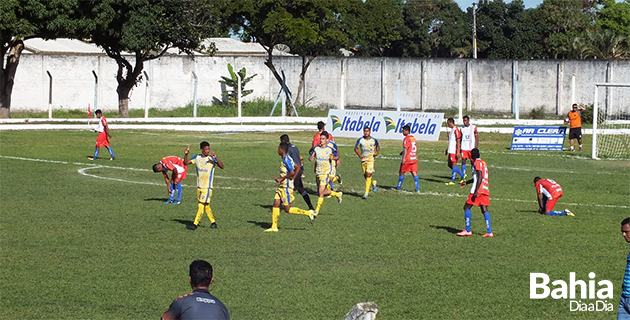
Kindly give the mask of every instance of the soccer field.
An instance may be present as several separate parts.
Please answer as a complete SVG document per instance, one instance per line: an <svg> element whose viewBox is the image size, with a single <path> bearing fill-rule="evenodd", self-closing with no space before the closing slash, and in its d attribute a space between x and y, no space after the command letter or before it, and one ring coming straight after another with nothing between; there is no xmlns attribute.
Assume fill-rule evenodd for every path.
<svg viewBox="0 0 630 320"><path fill-rule="evenodd" d="M620 221L630 215L630 161L590 160L590 152L510 152L511 135L480 133L481 158L489 164L490 204L494 238L481 238L486 229L479 208L473 208L472 237L462 238L454 235L465 226L462 208L470 189L444 185L451 178L445 155L447 134L442 133L439 142L418 142L420 194L413 193L413 179L407 175L401 192L395 190L402 141L381 141L381 154L376 160L377 193L363 201L364 183L360 163L353 150L356 139L335 138L340 148L343 202L339 205L335 198L327 199L313 226L306 217L281 213L278 234L263 233L271 224L271 209L280 163L277 151L280 133L224 134L185 132L114 130L111 142L117 158L110 162L107 150L101 150L101 159L90 161L96 134L86 131L0 131L0 319L158 319L176 297L190 292L187 267L193 259L207 259L215 268L215 281L210 291L225 303L234 319L341 319L355 303L371 301L379 305L378 319L607 319L615 317L629 247L620 235ZM185 229L197 213L194 166L185 180L181 205L163 204L167 197L163 176L152 172L150 167L166 155L182 155L187 144L194 154L205 139L227 168L217 169L211 206L219 227L211 230L205 216L196 232ZM562 299L530 299L530 273L546 273L550 279L568 282L570 272L588 284L590 271L595 273L595 291L599 280L609 280L615 286L612 299L582 299ZM555 209L571 209L576 217L554 217L538 215L533 177L552 178L562 185L564 192ZM614 305L613 311L570 311L570 300L592 303L601 300ZM292 141L305 156L314 132L289 133ZM311 162L306 164L306 181L314 203L317 199ZM306 208L303 199L296 193L295 207ZM584 138L585 150L590 150L590 136Z"/></svg>

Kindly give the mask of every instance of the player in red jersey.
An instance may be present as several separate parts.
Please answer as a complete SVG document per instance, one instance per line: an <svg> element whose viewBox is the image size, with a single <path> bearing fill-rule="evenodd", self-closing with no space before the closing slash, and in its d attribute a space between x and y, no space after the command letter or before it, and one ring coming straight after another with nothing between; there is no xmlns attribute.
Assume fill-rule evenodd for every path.
<svg viewBox="0 0 630 320"><path fill-rule="evenodd" d="M153 170L155 173L159 172L163 173L169 194L169 199L165 203L181 204L181 195L182 191L181 180L186 179L187 168L182 158L175 156L168 156L161 159L159 163L153 165ZM168 173L169 170L173 172L169 180ZM175 190L177 190L177 200L174 200Z"/></svg>
<svg viewBox="0 0 630 320"><path fill-rule="evenodd" d="M414 178L415 184L415 191L418 192L419 190L419 179L417 175L417 147L416 140L414 136L410 134L410 125L406 125L402 127L402 132L404 136L403 143L403 152L401 153L402 157L401 163L399 171L399 176L398 183L396 189L401 191L402 184L404 180L405 172L410 172Z"/></svg>
<svg viewBox="0 0 630 320"><path fill-rule="evenodd" d="M114 150L110 147L109 140L112 137L110 133L106 118L102 116L102 112L99 108L94 112L98 120L99 118L99 123L95 131L99 132L96 143L94 156L87 157L91 160L96 160L100 151L100 147L105 146L108 150L111 156L109 160L116 160L113 151Z"/></svg>
<svg viewBox="0 0 630 320"><path fill-rule="evenodd" d="M472 214L470 209L474 206L479 206L486 222L487 233L482 236L485 237L493 237L490 215L488 211L489 203L489 191L488 168L486 162L480 158L479 150L476 148L471 149L471 160L473 163L473 179L460 183L460 187L463 188L468 184L472 183L471 191L464 206L465 218L465 226L467 227L456 235L461 236L471 236L471 222Z"/></svg>
<svg viewBox="0 0 630 320"><path fill-rule="evenodd" d="M451 181L446 183L446 185L456 185L455 180L458 173L462 179L460 183L464 181L464 173L457 167L458 156L461 152L461 140L462 136L461 129L456 126L453 118L447 118L447 125L451 130L449 134L448 148L444 151L447 156L448 167L452 169L452 177Z"/></svg>
<svg viewBox="0 0 630 320"><path fill-rule="evenodd" d="M462 117L463 122L463 126L461 128L461 155L462 157L461 164L462 162L461 171L464 175L462 180L466 180L467 176L466 171L466 160L470 158L470 151L474 148L478 148L479 144L478 133L476 125L470 123L470 119L468 115Z"/></svg>
<svg viewBox="0 0 630 320"><path fill-rule="evenodd" d="M309 155L313 150L314 148L320 145L320 141L321 133L326 130L325 129L325 123L321 121L320 120L317 124L318 132L313 137L312 143L312 147L309 151ZM332 134L328 133L329 139L327 140L334 142L334 138L333 138Z"/></svg>
<svg viewBox="0 0 630 320"><path fill-rule="evenodd" d="M538 212L542 214L550 215L563 216L575 216L572 212L567 209L563 211L554 211L553 209L555 205L559 198L563 196L563 192L562 188L558 183L551 179L542 179L539 177L534 177L534 183L537 193L537 198L539 207Z"/></svg>

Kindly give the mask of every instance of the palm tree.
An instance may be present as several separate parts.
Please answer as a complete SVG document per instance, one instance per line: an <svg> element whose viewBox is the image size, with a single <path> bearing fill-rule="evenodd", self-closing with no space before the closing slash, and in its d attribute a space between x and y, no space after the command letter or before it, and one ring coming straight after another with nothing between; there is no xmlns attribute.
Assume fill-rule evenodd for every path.
<svg viewBox="0 0 630 320"><path fill-rule="evenodd" d="M622 59L630 57L630 49L628 45L628 38L624 35L618 34L614 31L610 29L594 29L586 32L585 37L576 38L573 43L573 48L576 54L585 59L591 58L596 59Z"/></svg>

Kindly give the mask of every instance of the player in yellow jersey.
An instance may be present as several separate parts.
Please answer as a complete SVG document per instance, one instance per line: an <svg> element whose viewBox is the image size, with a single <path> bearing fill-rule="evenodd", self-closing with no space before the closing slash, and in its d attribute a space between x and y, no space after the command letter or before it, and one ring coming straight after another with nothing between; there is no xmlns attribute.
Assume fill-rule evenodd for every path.
<svg viewBox="0 0 630 320"><path fill-rule="evenodd" d="M193 225L189 225L186 227L190 230L195 230L198 226L203 215L204 209L211 223L210 228L218 228L210 207L210 200L212 193L214 174L214 170L216 166L224 170L224 165L213 152L211 152L209 143L206 140L200 143L201 154L194 155L191 159L188 159L189 147L186 148L184 162L185 165L196 164L197 180L197 187L198 209Z"/></svg>
<svg viewBox="0 0 630 320"><path fill-rule="evenodd" d="M363 136L357 140L354 151L361 160L363 174L366 180L365 185L365 193L362 199L367 199L371 186L376 193L377 189L377 182L372 177L374 170L374 158L380 153L380 146L377 139L371 137L371 129L367 125L363 130Z"/></svg>
<svg viewBox="0 0 630 320"><path fill-rule="evenodd" d="M315 161L315 171L317 178L318 190L319 196L315 212L316 217L319 213L325 197L329 195L338 198L339 203L341 203L343 193L330 190L329 182L332 177L332 168L331 161L339 159L338 153L333 148L328 145L328 140L329 134L325 131L323 131L320 136L320 145L314 148L310 155L309 161Z"/></svg>
<svg viewBox="0 0 630 320"><path fill-rule="evenodd" d="M277 189L274 196L274 203L272 211L272 224L271 228L265 230L265 232L278 232L278 222L280 214L280 205L282 204L286 212L288 213L300 215L307 215L312 223L314 218L314 210L305 210L290 206L294 199L293 192L294 187L293 180L296 173L295 165L292 159L288 154L289 148L289 144L286 142L281 142L278 148L278 153L282 158L280 169L280 177L275 178L276 182L280 183L280 185Z"/></svg>

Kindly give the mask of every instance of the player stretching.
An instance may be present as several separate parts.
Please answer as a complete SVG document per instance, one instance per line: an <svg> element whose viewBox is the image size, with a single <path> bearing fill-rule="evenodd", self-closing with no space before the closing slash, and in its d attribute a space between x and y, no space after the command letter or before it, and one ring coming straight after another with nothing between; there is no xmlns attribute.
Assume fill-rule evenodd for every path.
<svg viewBox="0 0 630 320"><path fill-rule="evenodd" d="M109 140L112 137L110 133L106 118L102 116L102 112L99 108L94 112L98 120L99 118L99 123L95 131L99 132L96 143L94 156L87 157L91 160L96 160L98 157L100 151L100 147L103 146L107 147L111 157L110 160L115 160L113 149L110 147Z"/></svg>
<svg viewBox="0 0 630 320"><path fill-rule="evenodd" d="M463 172L458 168L457 163L458 156L461 152L461 142L462 134L460 128L455 125L453 118L447 118L447 125L451 130L449 136L449 141L447 151L446 149L444 154L448 156L448 165L452 170L452 178L450 182L444 183L447 185L456 185L455 180L458 173L462 177L460 183L464 181L465 177Z"/></svg>
<svg viewBox="0 0 630 320"><path fill-rule="evenodd" d="M343 193L330 190L329 181L332 177L331 174L332 168L331 161L339 158L337 153L333 148L328 145L328 139L329 135L326 131L322 131L320 138L320 145L314 148L310 155L309 161L315 161L315 172L317 177L317 181L319 197L315 211L315 217L319 214L321 207L326 196L330 195L338 198L339 203L341 203Z"/></svg>
<svg viewBox="0 0 630 320"><path fill-rule="evenodd" d="M483 237L493 237L490 214L488 213L489 198L488 168L484 160L480 159L479 151L476 147L471 150L471 158L473 166L472 171L473 179L461 183L459 187L464 188L467 184L472 183L471 191L464 206L465 218L465 229L457 234L459 236L471 236L471 222L472 214L470 209L474 206L479 206L484 216L486 224L487 232Z"/></svg>
<svg viewBox="0 0 630 320"><path fill-rule="evenodd" d="M558 216L575 216L572 212L567 209L563 211L552 211L555 205L559 198L563 196L563 192L562 188L558 183L551 179L542 179L539 177L534 177L534 183L537 193L537 198L539 207L538 212L542 214Z"/></svg>
<svg viewBox="0 0 630 320"><path fill-rule="evenodd" d="M402 127L402 132L404 136L403 143L402 159L399 171L399 177L397 185L396 190L401 190L404 179L405 172L410 172L414 178L415 184L415 191L419 193L419 179L417 175L417 147L416 140L414 136L410 134L410 125L406 125Z"/></svg>
<svg viewBox="0 0 630 320"><path fill-rule="evenodd" d="M476 125L471 125L469 116L465 115L463 118L463 125L461 128L461 132L462 136L461 141L461 146L462 164L461 171L464 175L462 180L466 180L467 176L466 171L466 159L470 159L470 151L474 148L478 149L478 145L479 141L478 138L478 134Z"/></svg>
<svg viewBox="0 0 630 320"><path fill-rule="evenodd" d="M354 150L355 152L361 160L363 174L366 180L365 185L365 193L362 199L367 199L371 186L376 193L377 189L377 182L372 177L374 170L374 160L380 151L380 146L377 140L371 137L371 129L366 126L363 130L363 136L357 140Z"/></svg>
<svg viewBox="0 0 630 320"><path fill-rule="evenodd" d="M293 192L293 178L297 171L294 163L292 159L288 154L289 148L289 144L286 142L281 142L278 148L278 153L282 158L280 169L280 177L275 178L276 182L280 183L280 186L278 187L274 196L274 203L272 211L272 224L271 228L265 230L265 232L278 232L278 222L280 214L280 204L282 203L286 212L288 213L302 215L307 215L312 223L314 218L314 211L309 209L309 211L301 209L295 207L291 207L291 203L294 199Z"/></svg>
<svg viewBox="0 0 630 320"><path fill-rule="evenodd" d="M183 162L186 166L192 164L196 164L197 180L197 188L198 210L193 225L189 225L186 227L190 230L195 230L198 226L203 215L204 209L211 223L210 228L217 228L217 225L210 207L210 201L212 193L215 165L224 170L224 165L213 152L210 151L210 144L206 141L202 141L200 145L201 154L194 155L191 159L188 159L189 147L186 148L185 153L185 157Z"/></svg>
<svg viewBox="0 0 630 320"><path fill-rule="evenodd" d="M163 173L169 195L169 199L165 203L181 204L181 195L182 191L181 180L186 179L187 167L184 163L183 159L176 156L168 156L161 159L159 163L153 165L153 171L156 173L160 172ZM168 170L172 171L171 179L169 181L168 174ZM177 191L177 200L174 201L175 191Z"/></svg>

